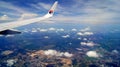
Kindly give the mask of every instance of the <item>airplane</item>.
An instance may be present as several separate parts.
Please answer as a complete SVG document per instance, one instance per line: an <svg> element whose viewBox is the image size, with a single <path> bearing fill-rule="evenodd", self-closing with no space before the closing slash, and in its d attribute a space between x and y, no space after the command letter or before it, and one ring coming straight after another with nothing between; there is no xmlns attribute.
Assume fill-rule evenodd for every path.
<svg viewBox="0 0 120 67"><path fill-rule="evenodd" d="M0 24L0 35L4 35L13 34L20 34L21 32L20 31L12 30L12 28L14 28L26 25L40 21L47 19L53 16L56 6L57 8L58 1L55 1L55 2L51 8L48 12L47 14L42 17L39 17L25 20L21 20L10 22Z"/></svg>

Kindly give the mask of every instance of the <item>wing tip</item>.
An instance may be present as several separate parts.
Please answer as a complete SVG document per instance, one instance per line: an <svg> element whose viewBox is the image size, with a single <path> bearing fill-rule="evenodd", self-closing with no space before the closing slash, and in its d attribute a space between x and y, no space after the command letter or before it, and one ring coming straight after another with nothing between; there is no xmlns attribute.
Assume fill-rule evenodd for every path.
<svg viewBox="0 0 120 67"><path fill-rule="evenodd" d="M58 1L55 1L51 8L45 16L46 17L52 17L54 13L58 3Z"/></svg>

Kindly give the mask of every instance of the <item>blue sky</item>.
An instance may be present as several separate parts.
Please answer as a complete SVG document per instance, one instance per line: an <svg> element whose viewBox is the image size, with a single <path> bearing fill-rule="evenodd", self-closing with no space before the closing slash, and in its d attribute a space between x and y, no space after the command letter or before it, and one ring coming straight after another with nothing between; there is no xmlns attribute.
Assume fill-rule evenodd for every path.
<svg viewBox="0 0 120 67"><path fill-rule="evenodd" d="M53 22L69 22L76 23L74 22L81 23L90 23L94 24L105 23L119 23L120 19L120 10L119 8L120 4L119 0L58 0L59 4L56 11L55 16L52 18L50 19L54 20ZM44 15L51 6L56 0L0 0L0 22L2 22L18 20L29 18L33 18L35 17Z"/></svg>

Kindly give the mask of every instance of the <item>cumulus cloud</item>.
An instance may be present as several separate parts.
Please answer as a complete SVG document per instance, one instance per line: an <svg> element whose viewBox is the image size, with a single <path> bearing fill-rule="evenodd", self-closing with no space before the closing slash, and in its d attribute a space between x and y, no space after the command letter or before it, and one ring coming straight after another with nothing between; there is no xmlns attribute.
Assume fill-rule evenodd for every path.
<svg viewBox="0 0 120 67"><path fill-rule="evenodd" d="M92 57L97 58L101 56L95 51L89 51L85 54L89 57Z"/></svg>
<svg viewBox="0 0 120 67"><path fill-rule="evenodd" d="M87 35L93 35L93 32L85 32L82 34Z"/></svg>
<svg viewBox="0 0 120 67"><path fill-rule="evenodd" d="M85 31L89 31L90 29L90 27L86 27L88 28L81 29L80 31L85 32Z"/></svg>
<svg viewBox="0 0 120 67"><path fill-rule="evenodd" d="M69 35L65 35L61 37L65 38L69 38L71 36Z"/></svg>
<svg viewBox="0 0 120 67"><path fill-rule="evenodd" d="M81 42L80 44L83 46L87 46L92 47L96 45L95 43L91 42Z"/></svg>
<svg viewBox="0 0 120 67"><path fill-rule="evenodd" d="M64 31L64 29L62 28L58 29L56 30L58 31Z"/></svg>
<svg viewBox="0 0 120 67"><path fill-rule="evenodd" d="M44 36L45 39L48 39L50 37L48 36Z"/></svg>
<svg viewBox="0 0 120 67"><path fill-rule="evenodd" d="M83 35L83 33L79 32L78 31L77 35Z"/></svg>
<svg viewBox="0 0 120 67"><path fill-rule="evenodd" d="M12 59L8 59L7 62L7 66L11 66L10 67L15 63L18 62L16 60Z"/></svg>
<svg viewBox="0 0 120 67"><path fill-rule="evenodd" d="M84 36L89 35L93 35L93 32L78 32L77 35Z"/></svg>
<svg viewBox="0 0 120 67"><path fill-rule="evenodd" d="M48 29L51 31L55 31L56 29L52 27Z"/></svg>
<svg viewBox="0 0 120 67"><path fill-rule="evenodd" d="M112 50L112 53L117 54L119 53L119 51L115 49L116 50Z"/></svg>
<svg viewBox="0 0 120 67"><path fill-rule="evenodd" d="M5 36L6 38L10 37L14 37L16 35L7 35Z"/></svg>
<svg viewBox="0 0 120 67"><path fill-rule="evenodd" d="M74 55L69 53L70 52L65 52L63 55L63 56L68 57L72 57Z"/></svg>
<svg viewBox="0 0 120 67"><path fill-rule="evenodd" d="M37 28L32 28L31 32L47 32L48 30L49 29L45 29ZM29 30L24 30L27 31Z"/></svg>
<svg viewBox="0 0 120 67"><path fill-rule="evenodd" d="M39 29L40 32L47 32L49 30L45 29Z"/></svg>
<svg viewBox="0 0 120 67"><path fill-rule="evenodd" d="M76 31L78 30L74 28L70 31Z"/></svg>
<svg viewBox="0 0 120 67"><path fill-rule="evenodd" d="M45 50L44 53L46 55L56 56L60 56L71 57L74 55L68 52L61 52L54 50Z"/></svg>

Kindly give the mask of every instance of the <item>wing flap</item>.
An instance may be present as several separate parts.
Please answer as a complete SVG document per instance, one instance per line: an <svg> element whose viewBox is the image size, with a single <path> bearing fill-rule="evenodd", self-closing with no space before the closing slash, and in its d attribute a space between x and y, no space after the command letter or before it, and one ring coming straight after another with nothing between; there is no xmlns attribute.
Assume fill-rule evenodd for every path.
<svg viewBox="0 0 120 67"><path fill-rule="evenodd" d="M22 32L18 31L11 30L7 29L9 30L0 31L0 34L3 35L7 35L10 34L8 35L15 34L20 34Z"/></svg>

